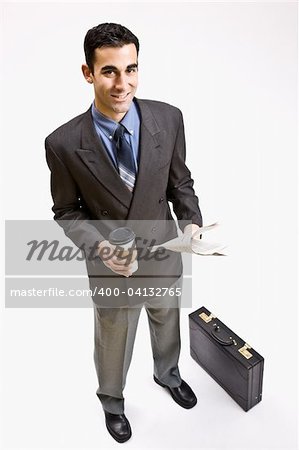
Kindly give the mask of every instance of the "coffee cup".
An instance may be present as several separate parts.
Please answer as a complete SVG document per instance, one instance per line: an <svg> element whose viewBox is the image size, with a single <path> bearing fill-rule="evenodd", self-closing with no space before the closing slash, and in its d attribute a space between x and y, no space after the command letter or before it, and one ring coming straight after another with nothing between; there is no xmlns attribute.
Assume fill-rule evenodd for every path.
<svg viewBox="0 0 299 450"><path fill-rule="evenodd" d="M110 232L109 237L109 243L116 246L116 255L120 258L126 259L129 258L128 263L132 256L133 251L136 247L135 238L136 236L132 229L128 227L120 227ZM132 274L138 269L138 262L136 258L132 265Z"/></svg>

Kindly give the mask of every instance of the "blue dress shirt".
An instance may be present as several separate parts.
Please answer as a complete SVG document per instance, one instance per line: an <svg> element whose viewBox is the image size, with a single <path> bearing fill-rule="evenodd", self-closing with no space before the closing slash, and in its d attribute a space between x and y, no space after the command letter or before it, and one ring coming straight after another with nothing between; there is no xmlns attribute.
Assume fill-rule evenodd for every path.
<svg viewBox="0 0 299 450"><path fill-rule="evenodd" d="M117 162L115 156L115 144L113 140L113 135L119 123L105 116L100 112L97 109L94 102L93 102L91 111L94 125L97 133L114 165L117 169ZM138 160L140 125L140 118L137 106L134 101L133 101L128 111L120 123L125 127L125 138L132 148L136 171L137 174L138 166L137 162Z"/></svg>

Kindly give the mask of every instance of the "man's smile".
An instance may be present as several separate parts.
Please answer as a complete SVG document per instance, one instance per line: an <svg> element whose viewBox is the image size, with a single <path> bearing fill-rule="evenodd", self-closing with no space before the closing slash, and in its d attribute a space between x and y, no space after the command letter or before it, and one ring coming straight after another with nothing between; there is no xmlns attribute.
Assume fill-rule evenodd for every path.
<svg viewBox="0 0 299 450"><path fill-rule="evenodd" d="M125 100L130 93L127 93L123 94L111 94L112 97L119 100Z"/></svg>

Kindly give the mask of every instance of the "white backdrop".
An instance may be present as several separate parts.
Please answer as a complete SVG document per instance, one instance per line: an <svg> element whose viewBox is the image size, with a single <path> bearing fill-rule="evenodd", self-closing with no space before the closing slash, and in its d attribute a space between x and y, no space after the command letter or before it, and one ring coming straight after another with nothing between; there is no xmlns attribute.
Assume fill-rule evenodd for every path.
<svg viewBox="0 0 299 450"><path fill-rule="evenodd" d="M104 21L123 23L140 38L140 81L137 97L166 101L179 107L184 114L187 145L187 162L192 172L205 224L217 220L222 226L209 238L228 244L228 257L193 257L193 307L182 310L182 341L181 372L198 396L198 405L190 411L180 409L162 389L153 383L151 353L145 313L141 318L126 389L126 412L133 428L133 438L125 444L129 448L296 449L297 359L296 222L297 3L293 2L249 2L81 3L8 3L2 4L2 124L3 128L2 151L2 209L6 219L52 219L52 202L49 190L49 173L45 160L43 143L46 136L58 126L86 110L92 101L92 88L84 81L80 68L83 61L83 39L88 29ZM100 404L95 395L97 384L93 360L93 318L91 309L2 309L3 356L3 448L112 448L118 445L106 432ZM195 364L189 355L188 314L202 305L206 306L265 357L264 400L248 413L243 412L217 384Z"/></svg>

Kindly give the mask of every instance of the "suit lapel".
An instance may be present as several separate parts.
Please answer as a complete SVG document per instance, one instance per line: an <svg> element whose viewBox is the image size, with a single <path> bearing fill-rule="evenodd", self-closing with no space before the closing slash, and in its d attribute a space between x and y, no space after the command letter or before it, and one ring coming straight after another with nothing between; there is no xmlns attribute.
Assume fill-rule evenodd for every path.
<svg viewBox="0 0 299 450"><path fill-rule="evenodd" d="M141 118L139 148L139 156L138 173L136 179L133 196L121 179L118 172L108 156L107 152L98 136L94 127L90 108L83 116L81 143L81 148L76 150L77 154L88 168L102 185L117 199L125 206L129 209L128 218L143 218L138 216L138 212L143 210L145 193L152 189L152 175L157 166L161 152L159 140L160 129L152 114L150 109L145 101L135 99L140 111Z"/></svg>
<svg viewBox="0 0 299 450"><path fill-rule="evenodd" d="M152 174L154 173L158 163L161 150L159 141L160 129L150 109L145 101L136 99L136 102L139 108L141 117L139 149L139 159L138 172L135 184L134 193L128 216L128 218L141 219L144 217L139 216L144 209L145 196L150 192L153 187L152 183L153 181Z"/></svg>
<svg viewBox="0 0 299 450"><path fill-rule="evenodd" d="M107 152L98 136L94 127L90 108L83 116L81 144L81 148L75 151L84 163L97 179L107 190L125 206L129 209L132 199L132 194L125 185L121 179L118 172L108 156Z"/></svg>

